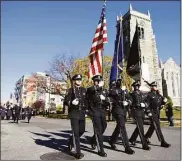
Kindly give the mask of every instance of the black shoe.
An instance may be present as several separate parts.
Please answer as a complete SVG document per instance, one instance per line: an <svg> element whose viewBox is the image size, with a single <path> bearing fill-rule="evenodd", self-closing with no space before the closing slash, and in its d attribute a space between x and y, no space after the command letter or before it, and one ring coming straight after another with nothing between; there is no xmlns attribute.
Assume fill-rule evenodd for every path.
<svg viewBox="0 0 182 161"><path fill-rule="evenodd" d="M147 144L150 144L151 143L147 137L146 139L145 137Z"/></svg>
<svg viewBox="0 0 182 161"><path fill-rule="evenodd" d="M134 147L136 144L134 140L133 142L130 138L129 141Z"/></svg>
<svg viewBox="0 0 182 161"><path fill-rule="evenodd" d="M98 152L98 155L102 157L107 157L107 154L104 152Z"/></svg>
<svg viewBox="0 0 182 161"><path fill-rule="evenodd" d="M161 147L169 148L171 145L166 142L167 141L163 141L162 143L161 141Z"/></svg>
<svg viewBox="0 0 182 161"><path fill-rule="evenodd" d="M136 152L129 147L127 147L126 149L125 147L125 152L128 154L134 154Z"/></svg>
<svg viewBox="0 0 182 161"><path fill-rule="evenodd" d="M115 144L114 146L114 142L113 144L110 140L109 143L111 147L111 149L116 150L117 148Z"/></svg>
<svg viewBox="0 0 182 161"><path fill-rule="evenodd" d="M84 154L80 153L76 153L75 156L76 159L82 159L84 156Z"/></svg>
<svg viewBox="0 0 182 161"><path fill-rule="evenodd" d="M93 151L94 149L95 151L96 147L95 143L91 142L91 147Z"/></svg>
<svg viewBox="0 0 182 161"><path fill-rule="evenodd" d="M146 150L150 150L151 148L151 146L150 148L147 144L143 146L143 149Z"/></svg>

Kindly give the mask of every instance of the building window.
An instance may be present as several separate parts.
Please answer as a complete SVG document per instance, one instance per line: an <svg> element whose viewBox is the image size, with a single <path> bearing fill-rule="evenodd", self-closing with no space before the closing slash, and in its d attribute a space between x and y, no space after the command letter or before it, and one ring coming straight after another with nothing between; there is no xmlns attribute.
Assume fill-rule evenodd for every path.
<svg viewBox="0 0 182 161"><path fill-rule="evenodd" d="M143 40L144 38L144 30L145 29L141 28L141 34Z"/></svg>
<svg viewBox="0 0 182 161"><path fill-rule="evenodd" d="M50 98L50 102L52 103L55 102L55 98Z"/></svg>
<svg viewBox="0 0 182 161"><path fill-rule="evenodd" d="M174 74L172 72L171 76L172 84L173 96L176 96L174 83Z"/></svg>
<svg viewBox="0 0 182 161"><path fill-rule="evenodd" d="M178 95L179 97L180 95L180 89L179 84L179 80L178 77L179 79L178 74L176 74L177 85Z"/></svg>
<svg viewBox="0 0 182 161"><path fill-rule="evenodd" d="M140 27L137 28L138 32L138 35L140 39L144 39L144 28Z"/></svg>
<svg viewBox="0 0 182 161"><path fill-rule="evenodd" d="M143 55L143 63L145 63L145 59Z"/></svg>

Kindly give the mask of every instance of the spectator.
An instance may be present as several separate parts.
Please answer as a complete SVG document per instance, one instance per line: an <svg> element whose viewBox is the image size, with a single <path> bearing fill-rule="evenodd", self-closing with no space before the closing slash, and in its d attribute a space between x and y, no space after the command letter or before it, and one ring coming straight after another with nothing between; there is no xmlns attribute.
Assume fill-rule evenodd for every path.
<svg viewBox="0 0 182 161"><path fill-rule="evenodd" d="M166 106L166 115L168 119L169 123L169 126L174 126L173 115L173 108L171 103L168 103Z"/></svg>

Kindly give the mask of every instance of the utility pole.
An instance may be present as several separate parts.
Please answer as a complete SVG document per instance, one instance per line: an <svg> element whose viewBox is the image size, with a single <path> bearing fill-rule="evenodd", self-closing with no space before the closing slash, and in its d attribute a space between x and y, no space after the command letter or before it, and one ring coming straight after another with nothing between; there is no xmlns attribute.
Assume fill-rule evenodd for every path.
<svg viewBox="0 0 182 161"><path fill-rule="evenodd" d="M49 80L48 89L48 95L49 93L48 102L49 106L48 107L48 112L50 112L51 104L50 106L50 101L51 87L51 79L50 75L46 74L46 76L47 76Z"/></svg>

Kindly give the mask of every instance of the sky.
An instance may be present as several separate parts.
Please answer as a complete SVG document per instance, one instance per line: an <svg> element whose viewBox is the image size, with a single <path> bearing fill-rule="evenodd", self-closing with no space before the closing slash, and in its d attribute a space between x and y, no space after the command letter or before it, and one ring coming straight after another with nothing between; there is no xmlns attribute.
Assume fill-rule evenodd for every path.
<svg viewBox="0 0 182 161"><path fill-rule="evenodd" d="M71 2L67 1L41 1L37 2L33 1L23 2L3 1L1 4L1 100L5 101L9 99L10 93L14 91L15 83L21 76L30 74L36 72L43 72L49 69L49 62L57 55L65 53L79 55L79 57L86 57L89 53L94 35L99 19L103 2L104 1ZM159 58L163 61L166 61L170 56L175 60L177 64L180 64L180 1L150 1L133 1L131 3L134 10L147 14L148 9L150 11L154 33L156 37L156 41ZM107 1L106 14L108 34L108 44L106 44L104 54L112 56L114 52L114 44L116 33L116 16L121 14L123 15L129 10L129 1Z"/></svg>

